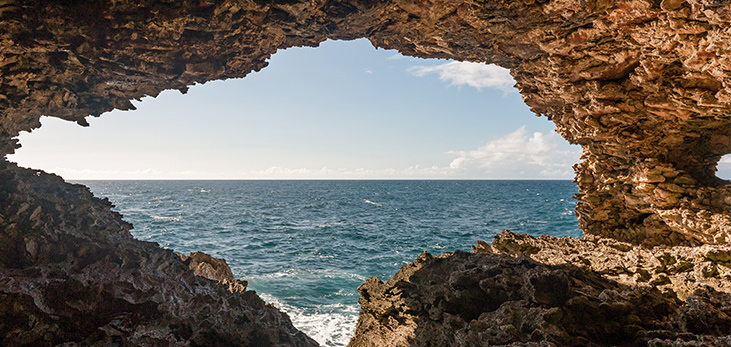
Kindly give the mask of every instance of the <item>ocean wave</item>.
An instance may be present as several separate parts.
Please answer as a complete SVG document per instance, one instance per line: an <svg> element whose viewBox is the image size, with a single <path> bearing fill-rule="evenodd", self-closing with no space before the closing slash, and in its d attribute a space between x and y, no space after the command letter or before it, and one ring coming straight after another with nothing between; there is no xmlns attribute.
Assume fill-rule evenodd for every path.
<svg viewBox="0 0 731 347"><path fill-rule="evenodd" d="M300 277L304 276L311 277L314 275L314 277L334 279L339 278L345 278L352 279L363 282L367 281L367 277L354 273L341 270L331 269L309 269L291 268L286 270L257 276L248 276L250 280L254 280L258 278L268 279L272 278L295 277Z"/></svg>
<svg viewBox="0 0 731 347"><path fill-rule="evenodd" d="M315 225L316 228L328 228L344 226L350 226L355 225L355 223L337 222L334 222L330 223L324 223Z"/></svg>
<svg viewBox="0 0 731 347"><path fill-rule="evenodd" d="M359 310L357 305L332 304L326 305L318 305L315 307L296 307L265 293L259 293L260 297L265 301L273 305L288 314L294 326L302 331L322 345L334 347L346 346L355 331Z"/></svg>
<svg viewBox="0 0 731 347"><path fill-rule="evenodd" d="M364 202L370 204L372 204L376 206L382 206L382 204L378 203L365 199L364 198Z"/></svg>
<svg viewBox="0 0 731 347"><path fill-rule="evenodd" d="M180 216L174 217L168 216L150 215L151 218L157 221L170 221L179 222L180 220Z"/></svg>

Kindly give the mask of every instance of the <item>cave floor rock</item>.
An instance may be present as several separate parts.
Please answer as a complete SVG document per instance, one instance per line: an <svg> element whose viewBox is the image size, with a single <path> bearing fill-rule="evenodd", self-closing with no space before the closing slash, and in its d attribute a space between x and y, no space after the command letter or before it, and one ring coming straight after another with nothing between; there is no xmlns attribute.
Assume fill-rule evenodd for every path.
<svg viewBox="0 0 731 347"><path fill-rule="evenodd" d="M609 239L593 238L581 239L544 236L537 238L503 231L490 245L480 241L470 253L461 251L435 256L424 253L385 283L376 278L368 279L359 289L361 310L355 334L348 346L610 346L727 346L731 344L731 248L723 246L643 248Z"/></svg>

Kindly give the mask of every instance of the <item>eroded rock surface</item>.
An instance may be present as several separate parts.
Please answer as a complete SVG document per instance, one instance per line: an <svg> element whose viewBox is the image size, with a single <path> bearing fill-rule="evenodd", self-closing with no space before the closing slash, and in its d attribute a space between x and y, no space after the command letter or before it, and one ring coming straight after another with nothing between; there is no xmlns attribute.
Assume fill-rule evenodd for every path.
<svg viewBox="0 0 731 347"><path fill-rule="evenodd" d="M582 346L635 345L639 346L692 345L726 346L731 344L731 291L728 261L719 261L717 254L728 252L728 247L707 248L681 258L690 260L700 255L717 269L713 273L696 274L694 269L669 261L669 254L681 257L686 249L647 250L610 240L585 241L567 238L559 239L548 237L536 238L504 232L490 245L480 243L472 253L462 252L449 253L435 257L424 253L385 283L376 278L369 279L359 288L361 311L351 346L497 346L501 345ZM657 257L652 261L643 261L640 256ZM605 263L593 262L605 256L607 250Z"/></svg>
<svg viewBox="0 0 731 347"><path fill-rule="evenodd" d="M353 345L421 343L425 345L546 342L558 345L609 344L729 344L728 246L731 235L731 186L714 175L717 161L731 149L731 2L714 0L460 1L451 0L335 1L186 0L182 1L82 1L0 0L0 155L14 152L19 132L38 128L41 114L87 124L85 118L115 109L132 109L131 100L212 80L239 77L266 67L266 59L279 49L295 46L314 46L327 39L367 38L377 47L397 49L405 55L495 63L510 69L524 100L535 113L554 121L561 136L584 147L583 161L575 166L580 227L588 236L583 239L535 239L503 234L491 245L477 245L478 253L457 253L439 258L425 255L384 284L371 279L361 288L363 312ZM133 240L119 216L81 187L65 184L57 177L18 168L4 160L0 162L0 303L2 344L108 343L122 341L137 344L179 343L312 344L311 340L294 331L286 317L245 289L246 283L230 278L219 262L198 255L185 260L152 244ZM583 328L593 318L604 324Z"/></svg>
<svg viewBox="0 0 731 347"><path fill-rule="evenodd" d="M580 239L568 237L558 238L546 235L536 238L529 235L519 234L504 231L496 236L491 246L481 241L472 250L479 253L486 252L516 256L525 255L538 262L548 265L572 264L595 272L605 278L625 285L657 288L661 292L677 296L680 300L685 300L700 288L709 287L719 292L731 293L731 245L706 245L698 247L690 247L682 246L645 248L612 239L595 237L590 235Z"/></svg>
<svg viewBox="0 0 731 347"><path fill-rule="evenodd" d="M282 2L227 0L71 2L65 1L7 0L0 3L0 154L10 153L16 145L13 139L20 132L38 127L40 115L54 116L86 124L85 117L111 110L134 108L129 100L157 94L164 89L185 89L192 83L243 76L266 66L265 60L279 49L303 45L314 46L325 40L367 37L376 47L393 48L407 55L496 63L510 69L527 104L536 113L552 120L563 137L584 147L583 161L576 166L579 189L577 214L584 232L646 245L727 243L731 232L731 187L713 174L721 156L731 152L731 3L711 0L543 1L465 1L443 0L415 1L290 1Z"/></svg>
<svg viewBox="0 0 731 347"><path fill-rule="evenodd" d="M187 346L191 345L230 346L235 345L258 346L274 345L313 346L318 344L293 327L287 315L266 304L252 291L247 291L245 282L234 279L225 261L197 252L184 261L170 250L161 249L157 244L134 240L129 232L131 226L110 210L112 206L108 201L94 198L86 187L64 183L60 177L3 163L0 167L0 318L0 346L91 345ZM214 280L199 276L190 268L205 269L201 274Z"/></svg>

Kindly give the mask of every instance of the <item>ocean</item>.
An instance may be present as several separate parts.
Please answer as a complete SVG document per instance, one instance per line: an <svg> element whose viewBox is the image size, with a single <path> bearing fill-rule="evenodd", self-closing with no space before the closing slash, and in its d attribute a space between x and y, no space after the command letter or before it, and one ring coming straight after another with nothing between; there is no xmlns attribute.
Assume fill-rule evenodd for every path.
<svg viewBox="0 0 731 347"><path fill-rule="evenodd" d="M574 213L576 185L569 181L449 181L435 180L377 181L243 180L239 181L75 181L89 187L97 197L108 197L126 220L134 225L133 235L140 240L153 241L182 254L201 251L226 259L236 277L249 282L249 289L255 290L263 299L288 313L295 326L325 346L345 346L353 334L359 310L357 287L370 277L376 276L385 281L425 250L435 255L454 250L468 250L478 239L488 242L503 229L534 235L581 236Z"/></svg>

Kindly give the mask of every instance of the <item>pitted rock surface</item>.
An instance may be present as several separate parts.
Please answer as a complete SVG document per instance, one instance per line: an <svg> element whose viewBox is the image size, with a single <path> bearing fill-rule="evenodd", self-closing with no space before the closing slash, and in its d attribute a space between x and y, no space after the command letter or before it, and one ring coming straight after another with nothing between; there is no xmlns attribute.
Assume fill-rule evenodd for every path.
<svg viewBox="0 0 731 347"><path fill-rule="evenodd" d="M412 263L401 267L400 271L385 283L374 277L359 287L361 310L355 334L348 346L638 346L728 346L731 342L731 294L698 284L694 292L683 301L668 290L663 292L654 286L622 284L588 268L570 264L550 265L533 260L524 253L516 257L504 253L478 252L468 253L458 251L434 257L425 252ZM531 246L521 240L515 240L515 244ZM500 249L497 238L492 246Z"/></svg>
<svg viewBox="0 0 731 347"><path fill-rule="evenodd" d="M722 155L731 153L731 3L711 0L545 1L536 0L475 2L447 0L412 1L240 1L69 1L7 0L0 3L0 150L3 154L12 152L19 132L38 128L40 115L54 116L86 124L85 117L116 109L132 109L131 100L172 88L184 91L190 84L243 76L266 66L265 60L277 50L294 46L314 46L327 39L367 38L377 47L396 49L406 55L493 63L510 68L525 101L535 113L552 120L563 137L584 147L583 161L575 167L579 188L577 213L584 232L638 244L697 245L707 243L727 243L731 232L731 187L713 174Z"/></svg>
<svg viewBox="0 0 731 347"><path fill-rule="evenodd" d="M624 285L656 288L661 292L685 300L699 290L708 287L716 291L731 294L731 245L706 245L698 247L679 246L646 248L611 239L589 236L579 239L568 237L559 238L547 235L536 237L504 231L490 244L480 241L472 248L474 252L481 253L507 254L514 256L524 255L542 264L553 265L572 264L580 268L595 272L603 277Z"/></svg>
<svg viewBox="0 0 731 347"><path fill-rule="evenodd" d="M377 47L396 49L405 55L493 63L509 68L530 110L553 121L562 137L583 147L582 163L575 165L580 228L587 234L582 240L521 237L504 233L492 245L478 244L475 253L458 253L437 257L424 255L384 284L373 278L361 287L362 311L352 345L455 345L514 344L575 345L636 344L659 345L731 345L728 244L731 240L731 184L715 176L716 164L731 148L731 2L714 0L461 1L453 0L341 1L185 0L181 1L121 0L110 1L4 0L0 2L0 155L15 151L19 133L39 127L41 114L88 125L84 118L112 110L134 108L129 101L212 80L241 77L265 67L267 58L280 49L296 46L315 46L327 39L367 38ZM82 187L63 183L59 177L17 167L3 159L0 168L0 344L81 344L184 345L188 344L309 345L315 342L293 329L287 317L246 290L246 283L231 278L218 261L201 257L185 260L155 245L133 240L120 216Z"/></svg>

